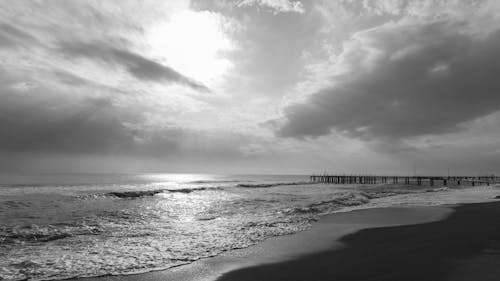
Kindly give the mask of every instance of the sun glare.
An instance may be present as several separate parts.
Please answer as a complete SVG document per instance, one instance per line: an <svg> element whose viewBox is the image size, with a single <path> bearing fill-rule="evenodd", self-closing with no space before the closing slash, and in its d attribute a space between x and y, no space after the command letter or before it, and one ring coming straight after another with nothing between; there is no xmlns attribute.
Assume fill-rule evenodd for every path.
<svg viewBox="0 0 500 281"><path fill-rule="evenodd" d="M229 60L221 56L221 51L232 49L232 43L222 29L223 23L223 19L216 14L207 12L184 11L173 16L168 22L157 25L150 31L149 38L149 43L151 44L153 55L165 59L167 64L183 74L204 83L209 84L225 73L231 64Z"/></svg>

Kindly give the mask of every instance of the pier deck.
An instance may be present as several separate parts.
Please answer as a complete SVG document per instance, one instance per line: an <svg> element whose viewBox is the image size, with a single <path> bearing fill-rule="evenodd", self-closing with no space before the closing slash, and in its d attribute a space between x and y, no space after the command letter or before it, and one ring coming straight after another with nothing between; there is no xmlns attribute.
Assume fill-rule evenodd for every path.
<svg viewBox="0 0 500 281"><path fill-rule="evenodd" d="M498 183L500 183L500 176L448 176L444 177L440 176L392 176L370 175L338 175L325 174L321 175L310 175L310 181L316 183L339 184L386 184L384 183L415 185L426 185L433 186L437 184L444 186L451 184L456 185L469 185L473 186L478 185L488 185Z"/></svg>

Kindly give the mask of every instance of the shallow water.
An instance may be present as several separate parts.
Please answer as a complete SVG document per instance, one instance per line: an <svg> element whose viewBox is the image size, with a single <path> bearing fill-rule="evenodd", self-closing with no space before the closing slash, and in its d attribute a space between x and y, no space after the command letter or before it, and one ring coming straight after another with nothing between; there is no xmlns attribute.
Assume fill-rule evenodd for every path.
<svg viewBox="0 0 500 281"><path fill-rule="evenodd" d="M306 176L232 176L188 174L97 175L35 175L27 176L11 175L3 177L0 189L0 277L9 280L31 279L35 280L52 279L110 274L124 274L166 268L191 262L200 258L213 256L227 250L249 246L271 236L293 233L306 229L320 215L357 207L368 206L372 207L409 202L416 202L421 198L442 198L431 201L437 204L452 200L454 194L464 190L395 185L361 186L308 184Z"/></svg>

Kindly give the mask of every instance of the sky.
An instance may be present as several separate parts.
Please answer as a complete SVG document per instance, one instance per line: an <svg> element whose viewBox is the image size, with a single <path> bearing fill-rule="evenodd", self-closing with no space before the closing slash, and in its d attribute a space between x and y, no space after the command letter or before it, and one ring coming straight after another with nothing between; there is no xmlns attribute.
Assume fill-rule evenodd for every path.
<svg viewBox="0 0 500 281"><path fill-rule="evenodd" d="M65 1L61 0L0 1L0 172L163 172L305 174L316 172L398 174L500 174L500 2L495 0L323 0L313 1L279 0Z"/></svg>

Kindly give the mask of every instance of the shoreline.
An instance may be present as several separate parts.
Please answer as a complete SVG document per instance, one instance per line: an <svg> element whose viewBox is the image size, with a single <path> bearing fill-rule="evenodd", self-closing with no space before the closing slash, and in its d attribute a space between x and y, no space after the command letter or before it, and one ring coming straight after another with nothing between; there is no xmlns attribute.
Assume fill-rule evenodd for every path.
<svg viewBox="0 0 500 281"><path fill-rule="evenodd" d="M226 279L232 274L248 268L253 268L289 262L324 251L325 249L336 250L343 249L344 243L340 241L345 236L367 229L428 223L445 219L453 213L453 209L448 206L405 206L403 207L391 207L364 209L336 213L323 216L307 230L289 235L272 237L250 247L228 251L217 256L198 260L192 263L167 269L127 275L110 275L106 276L74 278L68 280L87 281L116 281L120 280L131 281L175 280L184 281L191 281L225 280L238 280L240 279Z"/></svg>

